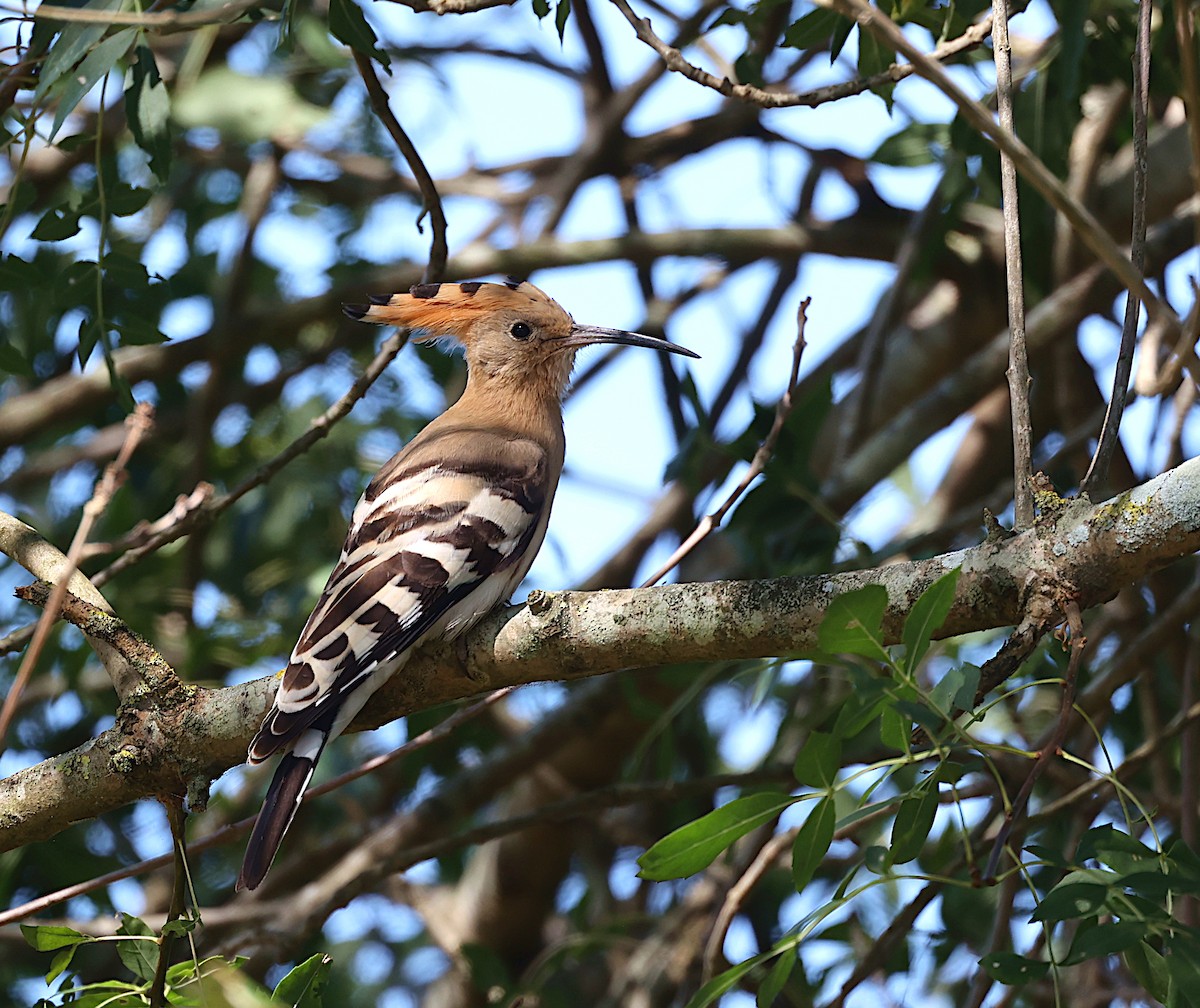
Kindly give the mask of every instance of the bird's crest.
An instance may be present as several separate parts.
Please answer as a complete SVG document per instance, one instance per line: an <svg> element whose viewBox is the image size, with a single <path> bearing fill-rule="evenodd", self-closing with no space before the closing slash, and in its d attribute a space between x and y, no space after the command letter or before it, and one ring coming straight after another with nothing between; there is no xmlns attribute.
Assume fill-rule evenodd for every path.
<svg viewBox="0 0 1200 1008"><path fill-rule="evenodd" d="M408 293L372 296L369 305L344 305L345 313L353 318L372 323L398 326L424 331L429 339L449 336L461 339L478 320L505 311L522 313L552 326L570 328L570 315L543 291L529 282L510 278L503 283L479 282L430 283L413 286Z"/></svg>

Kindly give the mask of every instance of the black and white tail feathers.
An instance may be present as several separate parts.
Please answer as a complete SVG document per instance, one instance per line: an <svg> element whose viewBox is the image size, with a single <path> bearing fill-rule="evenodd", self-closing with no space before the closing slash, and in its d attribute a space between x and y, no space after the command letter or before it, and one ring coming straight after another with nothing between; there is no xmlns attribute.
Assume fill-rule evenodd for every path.
<svg viewBox="0 0 1200 1008"><path fill-rule="evenodd" d="M286 753L278 765L246 849L243 863L236 886L236 891L256 889L267 873L280 847L282 840L298 810L306 788L313 775L317 761L329 737L327 733L317 730L310 730L315 748L297 746L307 754Z"/></svg>

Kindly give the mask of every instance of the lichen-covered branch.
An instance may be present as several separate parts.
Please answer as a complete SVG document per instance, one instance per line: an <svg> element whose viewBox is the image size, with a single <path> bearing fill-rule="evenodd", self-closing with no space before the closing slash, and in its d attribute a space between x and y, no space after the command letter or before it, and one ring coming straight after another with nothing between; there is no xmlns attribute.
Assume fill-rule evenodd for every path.
<svg viewBox="0 0 1200 1008"><path fill-rule="evenodd" d="M399 677L384 687L355 723L359 729L507 685L551 680L568 681L624 669L632 670L673 663L800 655L816 647L816 633L833 598L868 584L883 584L890 600L882 622L885 639L896 643L910 606L932 582L956 566L962 567L955 601L938 637L1012 625L1031 612L1058 613L1071 601L1084 609L1110 599L1119 589L1200 548L1200 458L1101 504L1039 494L1040 516L1033 530L933 558L838 574L755 581L722 581L596 592L533 593L526 605L502 609L476 627L466 640L465 661L453 645L416 655ZM0 849L10 849L55 835L66 826L151 794L188 792L193 802L202 801L204 784L243 760L245 749L275 691L273 677L219 690L181 687L164 696L143 695L120 709L115 726L72 752L42 762L0 782Z"/></svg>

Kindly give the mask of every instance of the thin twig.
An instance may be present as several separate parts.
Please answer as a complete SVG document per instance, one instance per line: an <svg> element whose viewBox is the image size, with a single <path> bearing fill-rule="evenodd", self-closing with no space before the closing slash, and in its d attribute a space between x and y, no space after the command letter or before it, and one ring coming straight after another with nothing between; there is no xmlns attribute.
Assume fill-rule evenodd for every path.
<svg viewBox="0 0 1200 1008"><path fill-rule="evenodd" d="M1032 526L1034 518L1032 486L1032 437L1029 398L1030 383L1026 338L1022 251L1016 167L1011 156L1001 147L1000 156L1009 331L1010 335L1008 377L1014 456L1014 483L1015 529L1021 531ZM994 56L1000 126L1008 135L1015 136L1012 94L1011 46L1008 29L1007 1L994 5Z"/></svg>
<svg viewBox="0 0 1200 1008"><path fill-rule="evenodd" d="M715 920L704 950L702 974L702 981L707 982L720 970L723 949L728 930L754 888L765 874L774 866L777 860L794 842L797 828L776 833L762 846L749 866L729 889Z"/></svg>
<svg viewBox="0 0 1200 1008"><path fill-rule="evenodd" d="M181 799L174 795L165 795L159 797L167 813L172 837L172 856L174 863L174 873L171 897L165 923L166 925L183 917L186 905L186 856L186 813ZM165 925L158 939L158 957L148 996L150 1008L161 1008L165 1003L166 978L173 947L177 938L177 931L167 929Z"/></svg>
<svg viewBox="0 0 1200 1008"><path fill-rule="evenodd" d="M991 934L987 943L988 952L993 953L1008 948L1011 942L1010 931L1013 905L1021 880L1020 873L1014 872L1006 875L997 888L996 907L992 913L993 921ZM969 992L969 999L962 1008L982 1008L983 1003L995 982L984 970L978 970Z"/></svg>
<svg viewBox="0 0 1200 1008"><path fill-rule="evenodd" d="M1140 274L1144 271L1147 227L1146 210L1148 168L1148 117L1152 0L1140 0L1137 33L1134 56L1133 105L1133 180L1131 261ZM1141 303L1131 294L1127 294L1119 352L1114 374L1112 391L1095 453L1081 485L1081 491L1090 495L1100 487L1106 479L1112 456L1118 443L1119 431L1129 389Z"/></svg>
<svg viewBox="0 0 1200 1008"><path fill-rule="evenodd" d="M417 149L391 110L388 101L388 97L381 84L371 58L355 49L353 55L357 68L366 88L372 110L387 130L412 172L422 195L422 216L427 212L431 220L432 236L429 261L422 275L422 282L435 282L443 278L448 255L447 224L440 196L436 184L425 165ZM416 227L421 230L419 216Z"/></svg>
<svg viewBox="0 0 1200 1008"><path fill-rule="evenodd" d="M67 553L66 563L37 624L31 641L0 711L0 753L4 748L4 740L24 689L40 656L67 593L68 583L77 567L80 555L95 523L103 513L125 477L125 469L139 442L153 424L153 407L147 403L140 403L126 419L127 429L125 440L115 460L107 466L90 499L84 507L81 519Z"/></svg>
<svg viewBox="0 0 1200 1008"><path fill-rule="evenodd" d="M728 512L744 494L755 479L762 473L773 454L775 446L794 405L794 395L799 379L799 369L806 344L805 337L806 313L812 298L805 298L798 309L798 332L793 348L792 366L787 386L776 406L774 422L766 437L758 448L744 477L726 499L716 510L702 518L693 531L660 568L642 583L641 588L651 587L674 568L702 541L718 527Z"/></svg>
<svg viewBox="0 0 1200 1008"><path fill-rule="evenodd" d="M658 54L668 69L727 97L733 97L764 108L813 107L890 84L894 84L919 71L913 64L894 64L881 73L800 93L789 92L781 88L763 89L750 84L735 84L726 77L713 75L689 62L678 48L668 44L653 31L649 18L639 18L625 0L611 0L634 28L638 38ZM970 27L959 37L938 45L931 56L936 60L945 60L980 45L991 32L993 18L989 17Z"/></svg>
<svg viewBox="0 0 1200 1008"><path fill-rule="evenodd" d="M995 873L1016 824L1023 812L1036 782L1054 757L1060 754L1061 746L1071 719L1074 703L1079 666L1087 642L1078 603L1072 600L1067 602L1064 608L1070 635L1070 655L1061 698L1059 715L1052 733L1042 746L1030 771L1014 800L997 835L986 869L984 877L989 883L995 879Z"/></svg>

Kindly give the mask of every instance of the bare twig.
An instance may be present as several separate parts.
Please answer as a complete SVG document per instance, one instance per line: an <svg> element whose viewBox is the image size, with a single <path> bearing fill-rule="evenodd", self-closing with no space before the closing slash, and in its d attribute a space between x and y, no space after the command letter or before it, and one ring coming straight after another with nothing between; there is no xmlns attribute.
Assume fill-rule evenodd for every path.
<svg viewBox="0 0 1200 1008"><path fill-rule="evenodd" d="M1134 56L1133 107L1133 195L1131 249L1130 256L1133 266L1140 272L1144 271L1147 232L1146 205L1148 169L1148 117L1152 0L1140 0L1137 33ZM1119 430L1128 394L1141 304L1131 294L1127 294L1119 354L1115 367L1112 391L1095 453L1081 485L1082 492L1092 494L1106 479L1110 462L1118 442Z"/></svg>
<svg viewBox="0 0 1200 1008"><path fill-rule="evenodd" d="M173 795L164 795L159 798L167 813L172 839L172 855L174 863L174 873L171 898L166 917L167 924L182 918L186 908L187 851L186 842L186 813L181 797ZM150 1008L159 1008L166 1003L165 994L168 967L170 966L171 953L179 932L164 927L158 939L158 957L148 996Z"/></svg>
<svg viewBox="0 0 1200 1008"><path fill-rule="evenodd" d="M0 711L0 751L3 751L5 737L23 691L44 647L67 593L68 583L77 567L80 555L95 523L103 513L125 477L125 469L134 450L153 422L153 408L147 403L139 403L135 411L128 416L126 438L115 460L107 466L88 503L84 506L82 516L67 554L67 560L34 631L31 641ZM119 691L131 684L114 681L114 685Z"/></svg>
<svg viewBox="0 0 1200 1008"><path fill-rule="evenodd" d="M886 85L897 83L919 70L912 64L894 64L879 74L796 94L779 88L767 90L748 84L735 84L726 77L718 77L690 63L677 48L668 44L654 32L648 18L639 18L625 0L611 0L634 28L638 38L658 54L668 69L728 97L733 97L764 108L813 107ZM962 36L939 45L932 54L933 59L941 61L978 46L991 32L993 19L989 16L965 31Z"/></svg>
<svg viewBox="0 0 1200 1008"><path fill-rule="evenodd" d="M448 256L447 223L437 187L417 149L391 110L384 90L376 72L373 61L369 56L355 50L353 54L357 68L366 88L372 109L386 129L410 168L421 192L423 203L421 216L428 212L432 229L430 256L422 277L423 282L440 281L443 277ZM420 216L416 224L420 231Z"/></svg>
<svg viewBox="0 0 1200 1008"><path fill-rule="evenodd" d="M1005 821L998 833L985 872L985 880L995 880L995 873L1016 824L1023 812L1035 784L1054 757L1058 755L1070 721L1074 703L1079 665L1087 642L1083 629L1082 617L1078 603L1072 600L1066 603L1064 608L1070 635L1070 653L1057 722L1049 738L1045 740L1031 769L1005 817Z"/></svg>
<svg viewBox="0 0 1200 1008"><path fill-rule="evenodd" d="M1000 156L1009 331L1010 335L1008 377L1014 456L1014 482L1015 528L1019 531L1031 527L1034 519L1033 497L1030 482L1032 475L1032 436L1029 400L1030 379L1026 341L1023 269L1016 167L1011 156L1001 147ZM994 4L994 47L1000 127L1011 136L1015 136L1012 96L1011 44L1009 40L1007 2Z"/></svg>
<svg viewBox="0 0 1200 1008"><path fill-rule="evenodd" d="M729 928L754 888L777 860L795 841L797 829L789 829L774 834L760 849L751 863L728 891L715 920L704 949L702 979L706 983L721 969L722 951Z"/></svg>
<svg viewBox="0 0 1200 1008"><path fill-rule="evenodd" d="M431 12L439 15L450 14L465 14L496 7L513 5L517 0L391 0L408 7L417 12Z"/></svg>
<svg viewBox="0 0 1200 1008"><path fill-rule="evenodd" d="M652 586L668 573L716 528L757 477L762 474L774 451L775 446L794 405L794 394L799 378L799 369L806 344L805 339L806 312L812 298L805 298L798 309L798 332L793 348L792 366L787 386L776 406L774 421L770 430L757 450L747 471L738 485L717 509L704 517L688 537L658 570L642 583L643 588Z"/></svg>

